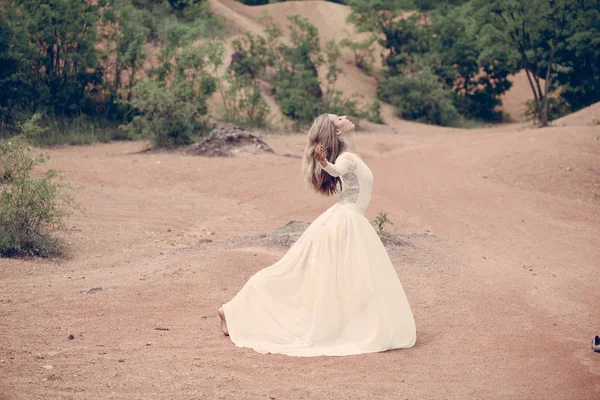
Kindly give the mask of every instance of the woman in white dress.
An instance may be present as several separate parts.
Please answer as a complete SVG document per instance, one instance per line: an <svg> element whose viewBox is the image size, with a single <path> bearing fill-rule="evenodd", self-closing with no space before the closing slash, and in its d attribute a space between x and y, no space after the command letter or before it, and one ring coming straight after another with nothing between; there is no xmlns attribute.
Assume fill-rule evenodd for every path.
<svg viewBox="0 0 600 400"><path fill-rule="evenodd" d="M405 293L387 253L378 235L364 214L370 202L373 180L372 172L356 153L354 145L354 124L344 116L323 114L315 120L308 134L308 140L303 159L303 171L308 185L318 192L327 195L338 193L339 201L314 220L300 237L280 260L252 276L233 299L219 309L222 330L237 346L251 348L261 353L278 353L293 356L337 356L385 351L391 349L412 347L416 340L416 330L413 315Z"/></svg>

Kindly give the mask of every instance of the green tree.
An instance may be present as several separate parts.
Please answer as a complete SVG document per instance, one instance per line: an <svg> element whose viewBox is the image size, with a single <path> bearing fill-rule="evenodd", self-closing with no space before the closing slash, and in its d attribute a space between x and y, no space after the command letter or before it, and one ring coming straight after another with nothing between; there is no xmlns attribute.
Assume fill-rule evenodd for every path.
<svg viewBox="0 0 600 400"><path fill-rule="evenodd" d="M261 84L265 78L267 67L274 65L274 55L267 45L267 38L246 33L243 37L233 40L232 44L234 51L231 62L227 68L224 77L218 77L223 58L222 52L212 59L216 61L213 65L213 70L218 79L218 86L224 105L224 119L241 125L259 127L264 126L269 109L267 103L262 95ZM227 84L228 88L224 88L223 81Z"/></svg>
<svg viewBox="0 0 600 400"><path fill-rule="evenodd" d="M130 134L149 137L152 142L153 147L173 147L191 143L193 137L203 133L209 125L204 117L208 112L206 101L217 89L215 78L208 70L210 50L210 46L189 44L172 53L172 57L149 78L140 81L133 86L131 100L121 100L133 109L135 115L129 124L123 126L124 130Z"/></svg>
<svg viewBox="0 0 600 400"><path fill-rule="evenodd" d="M471 2L460 6L439 9L431 13L431 29L432 35L430 48L428 54L432 63L432 69L455 94L454 103L458 111L463 115L473 118L489 121L500 121L503 115L497 110L501 103L500 96L512 86L508 78L518 70L518 59L509 44L501 41L495 42L495 35L489 35L487 31L476 23L475 10Z"/></svg>
<svg viewBox="0 0 600 400"><path fill-rule="evenodd" d="M569 33L565 45L560 47L556 53L557 64L556 73L556 79L560 86L560 95L571 107L574 111L600 101L600 0L583 0L577 2L579 8L577 13L568 25Z"/></svg>
<svg viewBox="0 0 600 400"><path fill-rule="evenodd" d="M402 107L397 113L411 119L415 115L420 121L443 121L447 124L457 120L453 117L457 111L466 117L487 120L499 120L502 116L497 109L501 103L500 97L510 86L509 75L517 69L510 47L494 44L494 53L490 52L490 41L487 32L476 24L473 5L462 1L441 2L435 7L427 7L423 2L378 0L373 3L362 0L352 0L353 11L349 19L356 24L359 31L368 31L380 37L379 44L386 50L383 54L384 70L380 77L379 92L381 100L394 99L394 105ZM428 91L411 108L411 112L405 111L408 105L397 96L390 93L391 88L396 88L404 94L415 93L411 88L420 87ZM435 108L446 112L434 113L427 104L432 104L430 94L444 93ZM428 9L431 13L415 13L415 9ZM449 90L453 93L451 105L447 102ZM414 109L418 104L426 108L416 113ZM423 79L431 79L438 82L425 83ZM442 90L439 81L446 86L448 90ZM404 74L410 75L402 79L397 77ZM420 68L424 73L416 73Z"/></svg>
<svg viewBox="0 0 600 400"><path fill-rule="evenodd" d="M548 126L548 101L550 93L555 89L556 67L557 55L565 46L573 31L569 29L569 25L578 16L580 8L579 0L474 0L474 6L480 10L478 15L495 42L508 42L519 55L522 68L525 70L534 97L535 111L539 118L541 126Z"/></svg>
<svg viewBox="0 0 600 400"><path fill-rule="evenodd" d="M279 104L283 113L295 120L307 122L319 114L319 105L323 96L318 77L318 68L324 61L321 51L318 29L304 18L295 15L288 18L291 23L288 27L290 31L290 44L279 42L278 47L278 57L276 61L274 82L275 92L275 99Z"/></svg>
<svg viewBox="0 0 600 400"><path fill-rule="evenodd" d="M106 74L111 78L106 80L106 84L109 94L109 102L116 105L119 101L119 92L125 88L127 100L131 100L132 90L136 80L136 75L142 68L143 64L147 57L147 53L145 45L150 34L150 29L144 25L145 10L136 9L129 0L112 0L109 7L104 8L102 16L101 41L103 45L102 59Z"/></svg>
<svg viewBox="0 0 600 400"><path fill-rule="evenodd" d="M457 124L459 120L459 115L454 105L452 92L428 69L424 69L391 77L378 85L378 97L395 106L397 115L405 119L445 126L452 126Z"/></svg>
<svg viewBox="0 0 600 400"><path fill-rule="evenodd" d="M8 88L17 86L24 92L18 97L21 108L33 111L40 109L47 110L60 115L79 114L85 109L88 91L99 84L102 78L98 63L96 45L96 28L99 17L98 4L77 0L47 0L42 2L31 0L20 0L0 3L0 15L5 15L3 23L5 29L4 34L15 34L16 42L3 36L2 41L8 40L9 53L26 55L26 58L19 57L18 70Z"/></svg>
<svg viewBox="0 0 600 400"><path fill-rule="evenodd" d="M25 29L10 22L17 20L16 9L4 4L0 3L0 125L7 125L12 123L13 110L28 102L28 94L31 89L31 83L28 76L24 72L29 59L34 57L33 49L29 47Z"/></svg>

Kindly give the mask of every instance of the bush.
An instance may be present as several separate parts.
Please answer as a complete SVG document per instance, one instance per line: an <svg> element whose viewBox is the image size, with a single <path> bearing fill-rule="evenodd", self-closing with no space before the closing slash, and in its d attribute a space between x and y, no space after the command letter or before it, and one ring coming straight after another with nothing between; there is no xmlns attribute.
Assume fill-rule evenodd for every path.
<svg viewBox="0 0 600 400"><path fill-rule="evenodd" d="M60 171L50 169L37 178L30 176L35 167L46 162L49 158L44 155L32 155L32 149L24 136L20 135L0 142L0 256L21 256L26 255L45 256L60 255L64 250L64 246L56 235L63 227L63 221L77 206L71 193L71 186L66 183ZM27 131L32 127L24 124L23 131Z"/></svg>
<svg viewBox="0 0 600 400"><path fill-rule="evenodd" d="M392 77L378 84L378 97L395 106L397 115L405 119L446 126L452 126L457 124L460 118L459 114L453 104L453 92L439 81L437 76L426 69L413 76L402 75Z"/></svg>
<svg viewBox="0 0 600 400"><path fill-rule="evenodd" d="M548 97L548 108L547 115L549 121L559 118L569 113L570 109L569 105L562 98ZM529 100L525 102L526 108L524 115L526 120L531 122L536 125L541 125L541 112L536 105L535 100Z"/></svg>
<svg viewBox="0 0 600 400"><path fill-rule="evenodd" d="M223 101L223 119L228 122L247 127L264 127L267 123L266 119L269 111L268 104L262 95L261 83L265 76L267 67L273 64L273 57L267 45L267 40L263 37L246 33L246 35L232 41L234 51L231 62L223 77L219 76L219 71L223 60L222 48L215 48L214 57L210 57L217 84ZM228 83L228 89L224 87L223 82Z"/></svg>
<svg viewBox="0 0 600 400"><path fill-rule="evenodd" d="M217 89L215 78L206 71L208 53L208 49L201 46L189 45L179 50L174 55L176 63L172 64L168 60L155 72L153 77L140 81L133 87L131 100L123 100L124 104L130 105L136 114L129 124L120 127L129 134L149 137L153 148L166 148L184 145L191 143L193 137L203 134L209 126L204 117L208 112L206 101ZM165 54L165 59L169 60Z"/></svg>

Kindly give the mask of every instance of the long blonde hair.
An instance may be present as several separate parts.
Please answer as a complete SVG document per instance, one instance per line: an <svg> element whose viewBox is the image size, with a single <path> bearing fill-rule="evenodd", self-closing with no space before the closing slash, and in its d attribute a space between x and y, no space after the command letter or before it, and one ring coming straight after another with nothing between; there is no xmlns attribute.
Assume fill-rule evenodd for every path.
<svg viewBox="0 0 600 400"><path fill-rule="evenodd" d="M308 141L303 155L302 168L305 180L308 186L317 192L326 195L333 195L337 191L336 186L339 181L341 185L340 177L333 177L323 170L321 164L314 158L314 152L318 145L323 145L325 156L329 162L334 162L337 158L345 149L345 144L339 140L335 132L335 125L329 118L329 114L322 114L315 119L308 133Z"/></svg>

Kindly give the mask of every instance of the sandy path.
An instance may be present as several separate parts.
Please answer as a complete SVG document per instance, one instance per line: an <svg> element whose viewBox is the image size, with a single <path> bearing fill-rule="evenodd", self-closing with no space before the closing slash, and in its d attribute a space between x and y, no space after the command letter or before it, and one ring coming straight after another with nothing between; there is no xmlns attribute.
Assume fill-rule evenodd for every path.
<svg viewBox="0 0 600 400"><path fill-rule="evenodd" d="M505 399L595 399L600 397L600 356L589 349L592 335L600 333L598 261L599 257L600 217L598 160L600 127L566 127L524 131L513 125L478 131L460 131L401 123L393 128L367 126L369 132L359 137L359 147L376 178L369 219L384 209L395 223L393 231L419 233L409 238L410 246L389 252L412 304L418 328L418 344L411 350L342 358L300 359L277 355L262 355L233 346L219 331L215 308L235 294L250 275L277 260L286 249L263 245L254 238L293 220L311 221L334 200L315 196L302 185L298 159L283 154L300 155L304 136L265 136L278 154L214 160L171 153L139 154L143 143L118 143L51 150L52 166L63 169L72 182L83 185L79 198L87 212L69 220L72 257L67 260L0 260L0 391L6 399L59 398L180 399L213 398L284 399L307 398Z"/></svg>

